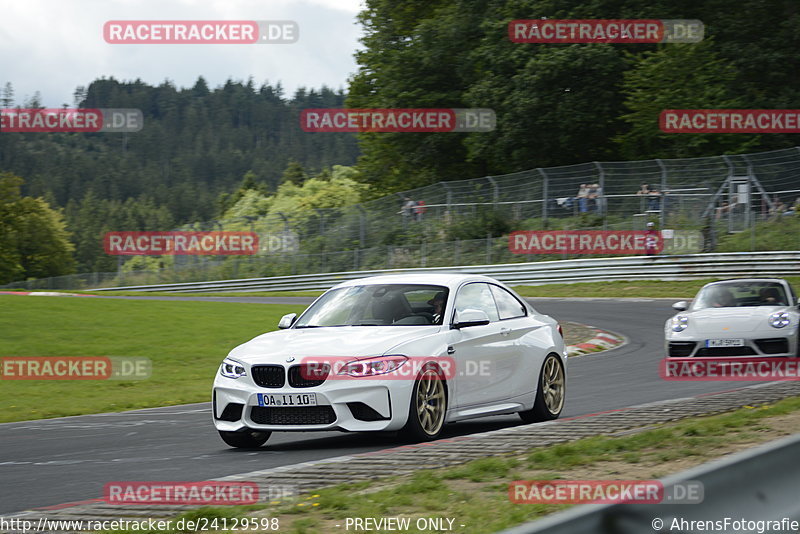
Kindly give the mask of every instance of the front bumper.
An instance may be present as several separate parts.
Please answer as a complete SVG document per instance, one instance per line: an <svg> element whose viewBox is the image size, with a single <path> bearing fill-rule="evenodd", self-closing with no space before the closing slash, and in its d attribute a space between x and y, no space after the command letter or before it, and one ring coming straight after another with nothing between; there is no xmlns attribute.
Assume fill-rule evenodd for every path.
<svg viewBox="0 0 800 534"><path fill-rule="evenodd" d="M781 332L770 337L765 333L759 333L755 336L749 337L730 335L731 338L744 340L744 346L718 347L707 347L707 337L685 336L675 334L667 337L665 344L666 353L668 357L734 357L738 356L749 357L793 357L798 355L798 346L797 331L788 333Z"/></svg>
<svg viewBox="0 0 800 534"><path fill-rule="evenodd" d="M217 375L213 389L213 417L216 428L221 431L239 431L245 429L272 431L316 431L333 430L356 431L383 431L400 430L407 420L414 380L357 379L328 380L319 386L298 388L288 386L280 388L267 388L258 386L246 377L231 379ZM284 394L315 393L317 406L291 407L259 407L257 394Z"/></svg>

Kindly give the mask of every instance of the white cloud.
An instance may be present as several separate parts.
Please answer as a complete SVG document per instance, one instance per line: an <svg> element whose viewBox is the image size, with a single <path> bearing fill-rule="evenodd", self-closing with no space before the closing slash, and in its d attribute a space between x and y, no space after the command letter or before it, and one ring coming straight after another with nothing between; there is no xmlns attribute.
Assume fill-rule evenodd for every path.
<svg viewBox="0 0 800 534"><path fill-rule="evenodd" d="M345 87L348 76L357 69L353 58L361 31L354 19L362 5L360 0L27 0L23 2L3 2L0 28L0 84L10 81L14 85L18 103L38 90L46 106L72 105L72 93L78 85L85 85L102 76L127 80L140 79L154 86L169 78L179 86L191 86L201 74L212 87L223 84L227 78L247 80L251 76L258 85L267 80L274 84L280 81L289 94L299 87ZM298 43L281 45L111 45L102 40L102 27L107 20L295 20L301 29Z"/></svg>

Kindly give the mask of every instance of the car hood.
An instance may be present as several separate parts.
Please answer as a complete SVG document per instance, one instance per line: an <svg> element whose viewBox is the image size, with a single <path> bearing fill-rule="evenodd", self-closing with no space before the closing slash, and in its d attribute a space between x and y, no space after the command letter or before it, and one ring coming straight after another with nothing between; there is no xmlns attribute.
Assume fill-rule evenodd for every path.
<svg viewBox="0 0 800 534"><path fill-rule="evenodd" d="M738 332L750 332L764 329L769 327L767 320L772 313L791 310L788 306L752 306L750 307L708 308L685 314L689 316L689 326L695 332L701 334L734 334Z"/></svg>
<svg viewBox="0 0 800 534"><path fill-rule="evenodd" d="M285 363L288 356L298 359L304 357L365 357L382 355L397 345L439 332L442 327L428 326L347 326L343 327L332 327L289 329L263 334L237 347L230 352L229 356L248 364L263 363Z"/></svg>

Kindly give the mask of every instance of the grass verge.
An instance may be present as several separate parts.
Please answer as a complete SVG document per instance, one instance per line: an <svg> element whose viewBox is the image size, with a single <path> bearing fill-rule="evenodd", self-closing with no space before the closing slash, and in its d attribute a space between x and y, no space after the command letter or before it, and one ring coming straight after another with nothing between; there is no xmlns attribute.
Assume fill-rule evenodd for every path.
<svg viewBox="0 0 800 534"><path fill-rule="evenodd" d="M410 517L412 528L404 531L410 533L431 532L413 528L417 518L453 518L454 532L491 533L547 515L570 506L550 504L513 504L508 497L508 484L514 480L541 479L587 480L598 479L637 480L657 479L733 452L800 431L800 397L783 400L772 405L744 408L727 414L694 418L620 437L594 437L563 444L533 449L523 454L485 458L452 467L419 471L410 476L386 478L322 489L293 501L267 505L256 511L253 506L227 508L225 513L232 517L279 518L280 531L297 534L344 531L344 518ZM203 517L204 509L191 511L192 517ZM211 518L221 513L215 509L206 509ZM380 532L376 530L358 530L362 532Z"/></svg>
<svg viewBox="0 0 800 534"><path fill-rule="evenodd" d="M593 298L597 297L620 298L628 297L643 298L662 298L691 299L703 285L719 279L713 278L708 279L679 281L621 281L563 284L550 284L534 286L517 286L513 288L521 295L527 297L586 297ZM796 289L800 288L800 277L786 277L785 279Z"/></svg>
<svg viewBox="0 0 800 534"><path fill-rule="evenodd" d="M208 401L213 378L220 361L232 348L266 331L275 330L279 318L286 313L302 311L303 306L181 301L150 301L49 297L36 298L0 295L0 356L118 356L151 358L152 374L149 379L133 381L107 380L4 380L0 389L0 404L5 408L0 414L0 422L4 422Z"/></svg>

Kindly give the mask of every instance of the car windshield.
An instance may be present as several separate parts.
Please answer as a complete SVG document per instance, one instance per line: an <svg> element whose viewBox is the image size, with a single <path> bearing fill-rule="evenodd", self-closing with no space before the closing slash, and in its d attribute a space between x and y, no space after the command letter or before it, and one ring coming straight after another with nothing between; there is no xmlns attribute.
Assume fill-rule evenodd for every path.
<svg viewBox="0 0 800 534"><path fill-rule="evenodd" d="M308 309L296 323L295 328L331 327L344 326L391 326L441 325L444 313L444 306L447 300L448 289L444 286L400 284L372 284L341 288L327 292Z"/></svg>
<svg viewBox="0 0 800 534"><path fill-rule="evenodd" d="M713 308L756 306L786 306L789 302L783 285L777 282L757 281L750 281L746 282L729 282L713 284L702 288L696 298L692 308L694 310Z"/></svg>

